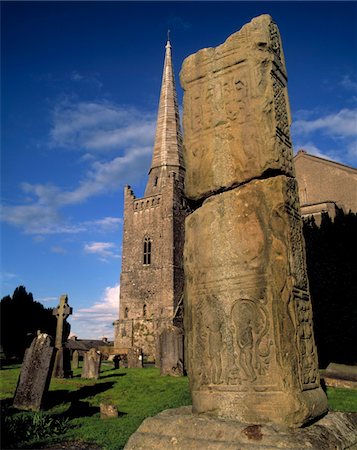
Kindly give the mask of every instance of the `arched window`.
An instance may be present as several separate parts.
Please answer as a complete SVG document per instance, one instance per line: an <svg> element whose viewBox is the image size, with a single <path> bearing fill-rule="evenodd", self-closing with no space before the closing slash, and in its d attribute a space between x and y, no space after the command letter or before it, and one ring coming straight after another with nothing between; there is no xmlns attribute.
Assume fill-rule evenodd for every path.
<svg viewBox="0 0 357 450"><path fill-rule="evenodd" d="M129 310L127 306L124 311L124 318L128 318L128 316Z"/></svg>
<svg viewBox="0 0 357 450"><path fill-rule="evenodd" d="M147 307L145 303L143 306L143 317L146 317L147 313Z"/></svg>
<svg viewBox="0 0 357 450"><path fill-rule="evenodd" d="M150 265L151 263L151 258L152 242L150 238L149 237L145 237L144 242L143 260L143 264L146 265Z"/></svg>

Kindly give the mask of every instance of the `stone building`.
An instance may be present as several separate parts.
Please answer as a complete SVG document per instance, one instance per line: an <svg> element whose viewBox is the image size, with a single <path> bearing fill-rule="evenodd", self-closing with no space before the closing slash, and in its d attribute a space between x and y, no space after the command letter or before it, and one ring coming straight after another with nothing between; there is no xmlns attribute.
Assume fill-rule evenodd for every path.
<svg viewBox="0 0 357 450"><path fill-rule="evenodd" d="M167 325L180 321L178 314L182 297L184 279L182 259L184 236L184 221L186 213L186 205L183 194L184 178L185 171L182 153L182 140L176 91L171 56L171 46L169 40L166 45L166 49L154 148L144 198L136 198L130 186L125 186L124 197L124 220L123 243L119 320L115 322L115 348L141 347L145 355L155 358L158 333Z"/></svg>
<svg viewBox="0 0 357 450"><path fill-rule="evenodd" d="M333 218L336 213L336 208L342 209L347 214L350 210L357 213L357 169L309 154L305 150L300 150L294 158L296 177L298 181L301 212L303 217L310 216L314 216L317 223L320 223L322 213L327 212Z"/></svg>

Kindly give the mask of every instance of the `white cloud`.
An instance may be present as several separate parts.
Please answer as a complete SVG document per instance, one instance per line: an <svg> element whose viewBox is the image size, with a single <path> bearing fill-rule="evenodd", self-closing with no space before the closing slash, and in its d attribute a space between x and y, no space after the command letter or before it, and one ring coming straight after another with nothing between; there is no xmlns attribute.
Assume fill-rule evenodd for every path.
<svg viewBox="0 0 357 450"><path fill-rule="evenodd" d="M307 151L309 154L333 161L340 162L342 162L338 155L333 152L329 152L323 151L317 147L314 143L310 142L307 142L303 143L299 143L294 147L298 150L302 149L303 150Z"/></svg>
<svg viewBox="0 0 357 450"><path fill-rule="evenodd" d="M35 300L41 303L49 303L56 304L54 303L58 302L58 297L52 296L48 296L50 297L36 298Z"/></svg>
<svg viewBox="0 0 357 450"><path fill-rule="evenodd" d="M79 338L86 339L100 339L104 336L111 340L113 339L114 329L112 323L119 318L119 297L120 287L117 283L114 287L106 287L100 300L87 308L81 308L74 312L70 319L71 325L71 332Z"/></svg>
<svg viewBox="0 0 357 450"><path fill-rule="evenodd" d="M118 249L116 244L112 242L89 242L91 243L86 243L84 246L84 250L86 253L98 255L102 261L107 261L109 257L110 258L118 258L120 257Z"/></svg>
<svg viewBox="0 0 357 450"><path fill-rule="evenodd" d="M329 114L318 118L309 120L305 119L299 119L292 123L292 129L296 134L303 135L308 135L317 132L321 132L329 136L342 137L357 137L357 109L349 109L345 108L333 114Z"/></svg>
<svg viewBox="0 0 357 450"><path fill-rule="evenodd" d="M92 153L118 148L142 145L144 146L151 145L154 137L156 121L156 116L152 113L144 113L132 107L126 107L105 101L99 102L72 102L66 99L55 106L52 116L52 127L50 131L50 145L54 147L64 147Z"/></svg>
<svg viewBox="0 0 357 450"><path fill-rule="evenodd" d="M357 83L355 80L354 81L350 75L344 75L341 80L340 85L348 91L357 92Z"/></svg>
<svg viewBox="0 0 357 450"><path fill-rule="evenodd" d="M15 205L4 205L0 219L11 225L19 227L26 233L39 235L79 233L88 230L88 223L73 224L61 218L61 209L84 202L95 196L104 195L109 192L117 191L125 184L131 184L141 179L148 169L151 157L156 117L152 114L141 112L134 108L125 107L107 102L81 102L77 103L66 100L59 103L54 109L52 127L50 133L50 142L51 146L75 149L83 153L81 161L86 163L87 168L85 172L79 175L80 180L77 186L72 189L48 183L31 183L23 182L20 186L24 195L23 203ZM105 155L108 149L116 149L120 155L110 159ZM107 221L97 225L108 229L116 223ZM81 75L74 71L71 76L76 80L81 81ZM100 151L101 159L97 159Z"/></svg>
<svg viewBox="0 0 357 450"><path fill-rule="evenodd" d="M118 190L124 183L131 183L140 178L148 167L152 151L151 147L136 147L130 149L123 155L106 162L95 161L87 172L82 182L74 190L66 190L50 184L38 184L22 183L21 188L27 196L25 205L4 205L0 218L5 222L24 229L25 233L34 234L78 233L87 230L86 223L74 225L63 224L59 212L61 208L77 204L85 201L92 197ZM104 222L102 226L108 226L109 222Z"/></svg>
<svg viewBox="0 0 357 450"><path fill-rule="evenodd" d="M122 222L123 224L123 219L115 217L106 217L102 219L89 222L92 225L98 226L104 230L112 229L116 229Z"/></svg>

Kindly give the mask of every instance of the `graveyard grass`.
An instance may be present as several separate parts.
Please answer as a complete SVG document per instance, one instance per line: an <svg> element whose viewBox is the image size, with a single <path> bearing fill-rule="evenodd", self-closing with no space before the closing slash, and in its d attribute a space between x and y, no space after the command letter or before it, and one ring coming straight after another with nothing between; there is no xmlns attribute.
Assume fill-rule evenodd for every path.
<svg viewBox="0 0 357 450"><path fill-rule="evenodd" d="M21 442L14 443L16 448L35 448L58 441L82 441L95 444L105 450L119 450L124 446L129 437L146 417L153 416L165 409L191 404L187 377L175 378L167 376L161 377L157 368L132 369L112 369L112 364L103 363L100 380L85 380L80 377L81 369L75 370L73 379L52 379L49 392L46 410L40 413L20 412L11 408L12 401L20 371L20 365L4 366L1 371L1 409L2 421L6 420L6 427L18 421L20 427L25 419L40 422L43 429L47 424L57 424L56 430L52 434L49 426L49 434L44 437L35 433ZM357 389L337 389L329 388L327 391L331 410L357 412ZM100 420L99 406L101 401L118 406L119 418ZM7 435L4 427L1 433ZM62 428L57 425L62 422Z"/></svg>

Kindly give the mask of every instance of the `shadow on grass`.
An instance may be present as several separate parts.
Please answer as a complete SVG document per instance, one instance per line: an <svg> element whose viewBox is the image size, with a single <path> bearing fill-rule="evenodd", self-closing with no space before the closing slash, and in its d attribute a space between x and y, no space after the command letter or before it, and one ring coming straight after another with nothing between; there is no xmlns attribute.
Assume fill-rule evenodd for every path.
<svg viewBox="0 0 357 450"><path fill-rule="evenodd" d="M101 374L100 379L110 378L121 377L126 375L126 373L113 373L115 374L110 374L102 375Z"/></svg>
<svg viewBox="0 0 357 450"><path fill-rule="evenodd" d="M84 386L73 392L69 392L65 390L49 391L46 403L46 410L53 408L55 406L65 402L71 403L70 408L61 416L69 416L71 419L77 417L91 416L99 411L99 407L93 407L87 402L83 400L89 397L93 397L98 394L104 392L114 386L114 382L105 382L90 386Z"/></svg>

